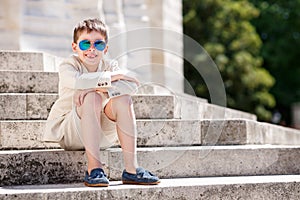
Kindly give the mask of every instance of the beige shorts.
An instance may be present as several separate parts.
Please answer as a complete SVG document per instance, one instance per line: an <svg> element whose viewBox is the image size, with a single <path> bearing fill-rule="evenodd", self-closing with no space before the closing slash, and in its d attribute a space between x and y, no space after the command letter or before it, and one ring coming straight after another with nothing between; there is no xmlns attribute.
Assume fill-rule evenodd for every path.
<svg viewBox="0 0 300 200"><path fill-rule="evenodd" d="M76 111L76 107L74 107L71 112L67 114L62 124L62 130L60 131L63 131L64 135L62 139L59 143L62 148L66 150L83 150L84 148L81 137L82 133L81 130L81 126L80 119ZM104 149L116 144L117 142L116 122L113 121L108 118L104 112L101 112L101 124L102 132L98 133L100 134L100 148ZM105 107L109 100L110 99L103 99L102 107L102 111L103 111Z"/></svg>

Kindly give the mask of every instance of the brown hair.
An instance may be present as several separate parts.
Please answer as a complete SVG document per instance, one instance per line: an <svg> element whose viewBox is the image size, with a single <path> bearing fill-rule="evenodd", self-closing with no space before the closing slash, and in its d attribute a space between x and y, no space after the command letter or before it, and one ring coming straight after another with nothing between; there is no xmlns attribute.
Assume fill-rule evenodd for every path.
<svg viewBox="0 0 300 200"><path fill-rule="evenodd" d="M100 19L94 18L92 19L87 19L80 22L75 26L73 33L73 42L76 43L81 33L86 30L88 34L89 33L93 31L93 30L101 33L101 35L103 35L105 39L106 44L108 40L108 31L106 26Z"/></svg>

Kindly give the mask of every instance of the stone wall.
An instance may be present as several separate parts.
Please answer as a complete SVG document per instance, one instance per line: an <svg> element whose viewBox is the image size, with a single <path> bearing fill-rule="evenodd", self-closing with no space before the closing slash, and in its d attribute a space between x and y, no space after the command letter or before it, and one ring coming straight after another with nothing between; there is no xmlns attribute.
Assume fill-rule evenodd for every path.
<svg viewBox="0 0 300 200"><path fill-rule="evenodd" d="M139 78L146 82L152 82L166 86L171 90L183 92L183 82L182 37L174 38L167 32L162 31L154 35L149 27L156 27L162 30L166 29L174 31L182 34L182 25L181 0L175 0L80 0L0 0L0 49L5 50L40 51L63 57L69 56L71 53L72 31L77 22L89 17L99 17L105 20L110 29L109 57L117 59L121 66L135 72ZM166 51L170 45L175 45L181 56L175 55ZM159 42L159 49L149 47L156 47L155 42ZM137 29L142 30L142 35L137 30Z"/></svg>

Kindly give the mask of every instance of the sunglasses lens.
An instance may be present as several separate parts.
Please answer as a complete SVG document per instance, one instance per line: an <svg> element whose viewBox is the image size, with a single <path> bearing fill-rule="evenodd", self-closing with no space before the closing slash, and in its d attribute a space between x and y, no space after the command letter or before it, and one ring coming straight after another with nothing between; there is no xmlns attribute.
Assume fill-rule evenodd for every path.
<svg viewBox="0 0 300 200"><path fill-rule="evenodd" d="M97 50L102 51L105 49L106 45L106 43L105 42L101 40L96 40L98 41L95 41L94 45Z"/></svg>
<svg viewBox="0 0 300 200"><path fill-rule="evenodd" d="M91 45L90 41L86 40L82 40L81 42L80 40L79 47L80 49L84 51L85 50L89 49Z"/></svg>

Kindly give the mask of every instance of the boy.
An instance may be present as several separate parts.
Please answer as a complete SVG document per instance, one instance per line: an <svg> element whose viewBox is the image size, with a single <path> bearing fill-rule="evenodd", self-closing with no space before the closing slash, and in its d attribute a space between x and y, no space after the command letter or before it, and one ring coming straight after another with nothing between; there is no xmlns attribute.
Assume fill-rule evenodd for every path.
<svg viewBox="0 0 300 200"><path fill-rule="evenodd" d="M117 135L122 148L125 168L122 175L122 182L125 184L158 184L160 179L148 171L138 166L136 155L136 125L134 112L131 98L129 94L136 89L139 83L136 79L121 73L116 62L106 60L102 57L107 53L108 48L107 44L108 40L107 29L104 23L98 19L88 19L79 23L74 30L72 48L77 55L73 55L59 66L59 98L52 107L46 125L46 129L42 139L46 141L59 142L62 148L69 150L85 149L88 163L88 169L85 175L84 182L86 186L108 186L109 182L102 168L103 168L100 158L100 148L106 148L112 145L116 140Z"/></svg>

